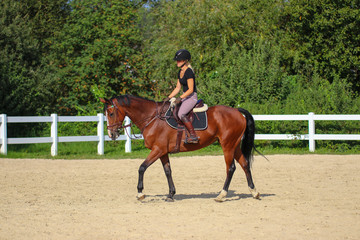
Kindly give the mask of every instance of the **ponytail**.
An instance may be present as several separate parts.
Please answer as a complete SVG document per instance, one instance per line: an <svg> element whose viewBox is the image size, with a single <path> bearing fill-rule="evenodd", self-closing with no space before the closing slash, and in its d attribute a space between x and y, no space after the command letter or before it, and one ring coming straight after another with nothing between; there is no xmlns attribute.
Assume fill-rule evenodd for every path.
<svg viewBox="0 0 360 240"><path fill-rule="evenodd" d="M187 64L188 68L189 68L194 71L192 66L191 66L190 62L187 62Z"/></svg>

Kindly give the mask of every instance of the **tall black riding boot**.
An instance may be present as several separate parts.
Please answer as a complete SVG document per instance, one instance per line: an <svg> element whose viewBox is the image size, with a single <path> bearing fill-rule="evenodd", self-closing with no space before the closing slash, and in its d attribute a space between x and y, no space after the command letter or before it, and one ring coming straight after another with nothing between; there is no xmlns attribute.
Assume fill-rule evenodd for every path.
<svg viewBox="0 0 360 240"><path fill-rule="evenodd" d="M186 140L186 143L198 143L199 139L197 136L193 126L191 122L187 117L183 115L181 118L181 119L188 131L189 131L190 135Z"/></svg>

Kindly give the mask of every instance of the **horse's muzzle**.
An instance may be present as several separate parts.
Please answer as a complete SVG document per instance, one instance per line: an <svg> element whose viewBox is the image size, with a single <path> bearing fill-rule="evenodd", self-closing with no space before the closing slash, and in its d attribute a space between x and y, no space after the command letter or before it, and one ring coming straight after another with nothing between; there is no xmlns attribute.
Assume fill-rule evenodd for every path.
<svg viewBox="0 0 360 240"><path fill-rule="evenodd" d="M115 124L109 125L107 127L108 135L112 140L116 140L120 135L120 131L122 127L121 128L122 124L123 123L119 123Z"/></svg>
<svg viewBox="0 0 360 240"><path fill-rule="evenodd" d="M113 130L109 130L108 128L108 135L112 140L116 140L120 135L119 129Z"/></svg>

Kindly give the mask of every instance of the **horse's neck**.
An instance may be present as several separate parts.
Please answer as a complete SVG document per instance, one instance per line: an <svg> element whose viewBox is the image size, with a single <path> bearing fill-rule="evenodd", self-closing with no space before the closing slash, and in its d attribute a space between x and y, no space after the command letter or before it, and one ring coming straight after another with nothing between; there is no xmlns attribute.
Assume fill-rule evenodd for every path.
<svg viewBox="0 0 360 240"><path fill-rule="evenodd" d="M132 99L131 103L130 105L126 107L126 112L128 116L132 121L139 129L143 129L145 125L146 126L147 122L151 120L151 117L154 117L156 113L156 103L148 100L144 100Z"/></svg>

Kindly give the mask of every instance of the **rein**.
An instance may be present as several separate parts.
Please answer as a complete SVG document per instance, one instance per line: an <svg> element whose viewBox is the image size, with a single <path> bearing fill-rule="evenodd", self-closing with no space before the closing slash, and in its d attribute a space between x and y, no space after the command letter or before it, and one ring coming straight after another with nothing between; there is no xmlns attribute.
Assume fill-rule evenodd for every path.
<svg viewBox="0 0 360 240"><path fill-rule="evenodd" d="M135 125L141 124L142 123L148 121L142 129L140 129L142 134L146 128L147 127L154 121L158 118L158 119L163 120L167 119L168 117L165 116L164 108L166 103L167 102L163 102L160 108L160 112L159 110L157 102L156 105L156 112L154 116L147 117L144 119L136 123L134 122ZM107 128L109 131L109 128L117 127L117 130L124 129L124 131L129 138L131 139L137 139L141 138L141 133L138 137L134 134L135 137L134 138L131 136L130 135L127 130L127 127L130 127L133 132L133 124L131 121L129 124L125 125L120 125L119 123L111 124L113 125L108 125ZM113 108L113 107L121 113L120 108L117 107L115 103L109 107L107 108ZM124 115L127 116L125 111L124 110ZM150 119L149 121L147 120Z"/></svg>

